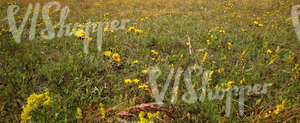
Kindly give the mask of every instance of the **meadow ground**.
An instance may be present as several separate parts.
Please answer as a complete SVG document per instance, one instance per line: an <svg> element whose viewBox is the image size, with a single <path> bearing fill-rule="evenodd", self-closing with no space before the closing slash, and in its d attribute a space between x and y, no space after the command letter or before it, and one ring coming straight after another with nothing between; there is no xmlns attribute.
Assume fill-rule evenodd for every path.
<svg viewBox="0 0 300 123"><path fill-rule="evenodd" d="M95 22L111 22L115 20L129 19L130 21L125 25L125 29L115 30L109 27L104 27L102 50L98 52L96 42L98 36L93 32L85 42L90 44L88 53L84 53L84 44L82 38L83 30L78 30L71 36L56 37L50 40L43 39L39 33L46 25L39 13L37 28L37 34L33 40L29 40L30 23L33 18L31 14L22 34L21 42L17 44L13 36L6 18L9 5L20 5L20 10L15 16L18 26L21 23L30 3L35 7L35 3L40 3L42 7L50 1L44 0L0 0L0 20L0 39L0 122L105 122L238 122L264 122L279 121L299 122L300 116L300 96L299 67L300 43L297 37L292 21L287 19L291 17L291 8L299 3L295 0L62 0L56 1L64 7L69 6L70 12L65 23L72 26L77 22L84 26L88 21ZM175 67L175 74L179 67L185 69L191 66L200 66L206 70L210 70L207 88L215 89L220 88L226 89L246 85L272 84L265 93L247 95L244 99L244 110L243 115L239 115L240 100L238 95L233 94L229 116L226 116L226 96L220 100L198 99L192 103L187 103L182 97L190 90L184 80L184 75L176 79L172 76L170 86L166 92L163 105L157 105L149 83L149 68L154 65L162 70L157 82L160 91L169 76L170 69ZM196 76L194 72L191 78L192 86L195 90L198 98L204 92L203 88L202 77ZM60 11L55 11L51 9L50 13L53 24L58 24L60 16ZM176 92L177 96L175 105L171 102L172 92ZM179 85L173 89L173 82L179 80ZM52 25L57 33L61 27Z"/></svg>

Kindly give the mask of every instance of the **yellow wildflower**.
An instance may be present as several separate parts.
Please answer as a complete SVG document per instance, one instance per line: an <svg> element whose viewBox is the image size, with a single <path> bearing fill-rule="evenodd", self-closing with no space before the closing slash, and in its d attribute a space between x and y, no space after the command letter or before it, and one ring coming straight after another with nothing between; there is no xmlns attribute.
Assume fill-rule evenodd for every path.
<svg viewBox="0 0 300 123"><path fill-rule="evenodd" d="M247 32L249 30L245 29L241 29L242 32Z"/></svg>
<svg viewBox="0 0 300 123"><path fill-rule="evenodd" d="M272 53L272 50L268 49L267 50L266 52L270 54Z"/></svg>
<svg viewBox="0 0 300 123"><path fill-rule="evenodd" d="M265 113L265 118L268 118L271 114L273 112L270 111Z"/></svg>
<svg viewBox="0 0 300 123"><path fill-rule="evenodd" d="M277 53L279 53L280 49L280 45L279 47L278 45L275 51Z"/></svg>
<svg viewBox="0 0 300 123"><path fill-rule="evenodd" d="M123 81L127 84L133 83L132 82L132 80L130 79L126 79Z"/></svg>
<svg viewBox="0 0 300 123"><path fill-rule="evenodd" d="M31 119L33 117L30 114L33 110L38 108L40 105L45 106L46 106L50 105L51 99L49 96L49 91L47 88L43 94L36 94L34 93L32 94L28 97L26 106L24 108L22 113L21 114L21 123L25 123L26 121Z"/></svg>
<svg viewBox="0 0 300 123"><path fill-rule="evenodd" d="M106 27L102 30L105 32L109 31L108 30L108 28Z"/></svg>
<svg viewBox="0 0 300 123"><path fill-rule="evenodd" d="M203 63L207 60L208 56L208 53L206 51L202 59L201 64L205 64Z"/></svg>
<svg viewBox="0 0 300 123"><path fill-rule="evenodd" d="M227 47L230 51L231 48L231 44L232 46L231 42L227 42Z"/></svg>
<svg viewBox="0 0 300 123"><path fill-rule="evenodd" d="M149 86L145 84L142 84L141 86L140 84L138 88L143 89L149 91L150 91Z"/></svg>
<svg viewBox="0 0 300 123"><path fill-rule="evenodd" d="M158 52L154 50L151 50L151 51L154 55L158 55Z"/></svg>
<svg viewBox="0 0 300 123"><path fill-rule="evenodd" d="M236 82L232 81L228 81L226 84L227 87L229 87Z"/></svg>
<svg viewBox="0 0 300 123"><path fill-rule="evenodd" d="M252 22L256 25L259 24L257 21Z"/></svg>
<svg viewBox="0 0 300 123"><path fill-rule="evenodd" d="M199 49L196 51L200 52L204 52L204 49Z"/></svg>
<svg viewBox="0 0 300 123"><path fill-rule="evenodd" d="M135 29L135 31L134 29L135 33L142 34L143 32L143 31L139 29Z"/></svg>
<svg viewBox="0 0 300 123"><path fill-rule="evenodd" d="M242 59L245 55L246 53L246 52L244 49L242 53L241 54Z"/></svg>
<svg viewBox="0 0 300 123"><path fill-rule="evenodd" d="M207 45L210 45L210 40L206 40Z"/></svg>
<svg viewBox="0 0 300 123"><path fill-rule="evenodd" d="M222 73L224 70L224 68L218 68L218 73Z"/></svg>
<svg viewBox="0 0 300 123"><path fill-rule="evenodd" d="M88 42L91 42L93 38L89 37L86 38Z"/></svg>
<svg viewBox="0 0 300 123"><path fill-rule="evenodd" d="M146 123L147 122L145 118L144 117L145 115L143 111L142 110L139 114L139 121L136 123Z"/></svg>
<svg viewBox="0 0 300 123"><path fill-rule="evenodd" d="M240 84L243 84L245 82L245 78L244 77L240 80Z"/></svg>
<svg viewBox="0 0 300 123"><path fill-rule="evenodd" d="M189 120L191 116L189 112L186 114L186 115Z"/></svg>
<svg viewBox="0 0 300 123"><path fill-rule="evenodd" d="M138 63L138 60L136 60L131 63L135 64Z"/></svg>
<svg viewBox="0 0 300 123"><path fill-rule="evenodd" d="M226 60L227 58L228 57L224 55L221 59L222 60Z"/></svg>
<svg viewBox="0 0 300 123"><path fill-rule="evenodd" d="M159 112L153 113L148 112L147 114L148 118L148 122L150 123L154 123L155 118L159 115Z"/></svg>
<svg viewBox="0 0 300 123"><path fill-rule="evenodd" d="M100 111L102 116L101 117L103 120L105 117L106 112L104 108L104 104L103 103L99 103Z"/></svg>
<svg viewBox="0 0 300 123"><path fill-rule="evenodd" d="M267 64L270 65L274 63L274 62L278 57L278 55L273 55L269 63Z"/></svg>
<svg viewBox="0 0 300 123"><path fill-rule="evenodd" d="M78 106L77 110L76 119L82 119L82 111Z"/></svg>
<svg viewBox="0 0 300 123"><path fill-rule="evenodd" d="M216 85L215 88L219 88L219 85Z"/></svg>
<svg viewBox="0 0 300 123"><path fill-rule="evenodd" d="M111 51L105 51L104 54L106 56L111 56Z"/></svg>
<svg viewBox="0 0 300 123"><path fill-rule="evenodd" d="M212 61L213 64L216 64L216 61Z"/></svg>
<svg viewBox="0 0 300 123"><path fill-rule="evenodd" d="M147 74L149 72L147 70L143 70L141 71L143 74Z"/></svg>
<svg viewBox="0 0 300 123"><path fill-rule="evenodd" d="M133 82L135 83L137 83L141 80L137 79L134 79Z"/></svg>
<svg viewBox="0 0 300 123"><path fill-rule="evenodd" d="M135 28L133 27L128 27L130 28L126 31L129 32L135 32Z"/></svg>
<svg viewBox="0 0 300 123"><path fill-rule="evenodd" d="M284 108L286 100L283 100L282 103L276 106L276 110L274 112L275 114L279 114L279 112L281 112L285 107Z"/></svg>
<svg viewBox="0 0 300 123"><path fill-rule="evenodd" d="M85 33L85 31L80 29L79 29L75 32L75 36L79 38L83 38Z"/></svg>
<svg viewBox="0 0 300 123"><path fill-rule="evenodd" d="M114 61L115 61L119 64L117 65L120 65L120 55L118 53L114 53L112 57L113 57Z"/></svg>
<svg viewBox="0 0 300 123"><path fill-rule="evenodd" d="M215 71L210 71L209 76L209 81L212 80L212 76L214 72Z"/></svg>

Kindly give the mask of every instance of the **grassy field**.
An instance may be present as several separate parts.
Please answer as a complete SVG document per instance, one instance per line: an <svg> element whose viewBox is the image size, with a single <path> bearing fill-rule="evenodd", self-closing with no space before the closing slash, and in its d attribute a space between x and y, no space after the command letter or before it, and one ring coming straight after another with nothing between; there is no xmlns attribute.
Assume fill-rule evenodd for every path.
<svg viewBox="0 0 300 123"><path fill-rule="evenodd" d="M0 122L138 122L142 123L163 122L300 122L300 76L299 72L300 42L297 37L292 21L287 19L291 17L291 7L298 4L296 0L88 0L58 0L62 7L68 6L71 10L65 23L72 26L76 23L83 25L89 22L111 22L115 20L129 19L130 21L125 25L125 29L115 30L109 27L104 27L102 50L98 52L96 42L97 37L96 33L91 33L89 43L89 52L85 54L83 41L78 35L58 37L50 40L43 39L39 33L45 26L40 12L38 19L36 37L29 41L30 21L26 24L20 44L15 42L6 18L9 5L20 5L20 10L15 17L19 26L22 21L30 2L33 6L37 3L41 3L41 9L49 0L0 0L0 7L0 26ZM171 103L172 90L175 78L171 78L171 83L166 93L163 106L156 105L149 83L149 67L156 66L162 71L157 81L160 91L167 79L171 68L181 68L185 70L189 67L197 65L211 71L208 83L208 88L221 88L240 87L244 85L250 85L272 83L265 94L245 96L244 114L239 116L239 95L233 95L229 117L225 116L226 99L197 101L189 104L182 100L182 95L188 91L182 75L179 79L178 96L176 104ZM191 82L196 91L198 98L201 93L201 77L193 75ZM53 24L59 23L60 11L50 11ZM59 26L54 26L54 30L58 32ZM31 14L29 20L33 19Z"/></svg>

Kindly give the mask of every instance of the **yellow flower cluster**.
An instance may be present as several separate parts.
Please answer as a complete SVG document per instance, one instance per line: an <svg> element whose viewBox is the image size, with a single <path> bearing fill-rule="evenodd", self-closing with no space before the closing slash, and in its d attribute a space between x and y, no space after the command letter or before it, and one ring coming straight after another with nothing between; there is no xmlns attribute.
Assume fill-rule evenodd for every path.
<svg viewBox="0 0 300 123"><path fill-rule="evenodd" d="M75 36L78 38L84 38L85 32L84 30L80 29L79 29L75 32Z"/></svg>
<svg viewBox="0 0 300 123"><path fill-rule="evenodd" d="M282 103L276 106L276 110L274 112L275 114L279 114L279 112L280 112L285 108L285 104L286 100L283 100Z"/></svg>
<svg viewBox="0 0 300 123"><path fill-rule="evenodd" d="M131 63L136 64L140 61L136 60L135 60Z"/></svg>
<svg viewBox="0 0 300 123"><path fill-rule="evenodd" d="M276 108L273 112L273 113L277 115L278 114L283 110L284 110L285 106L286 100L283 100L281 103L281 104L276 105ZM272 112L272 111L267 111L269 112L265 113L265 118L267 118L271 116Z"/></svg>
<svg viewBox="0 0 300 123"><path fill-rule="evenodd" d="M210 45L210 40L206 40L207 45Z"/></svg>
<svg viewBox="0 0 300 123"><path fill-rule="evenodd" d="M272 50L268 49L265 51L269 54L272 54Z"/></svg>
<svg viewBox="0 0 300 123"><path fill-rule="evenodd" d="M104 104L103 103L99 103L100 111L102 116L101 117L103 120L105 118L106 112L104 108Z"/></svg>
<svg viewBox="0 0 300 123"><path fill-rule="evenodd" d="M257 22L259 21L255 21L253 22L254 24L255 25L259 27L263 27L263 24L259 23Z"/></svg>
<svg viewBox="0 0 300 123"><path fill-rule="evenodd" d="M230 87L236 82L232 81L227 81L229 82L223 83L220 85L223 87Z"/></svg>
<svg viewBox="0 0 300 123"><path fill-rule="evenodd" d="M90 37L85 37L85 33L87 33L85 31L81 29L77 29L77 30L74 35L76 35L74 36L80 39L87 39L87 41L91 41L93 39ZM73 34L71 33L75 31L73 29L72 32L70 32L70 36L71 35Z"/></svg>
<svg viewBox="0 0 300 123"><path fill-rule="evenodd" d="M277 46L276 51L275 49L275 54L273 54L269 63L267 64L269 65L273 64L275 60L279 57L278 53L280 52L280 46ZM268 54L272 54L273 52L271 49L267 49L266 51Z"/></svg>
<svg viewBox="0 0 300 123"><path fill-rule="evenodd" d="M29 96L27 100L27 104L23 110L22 114L21 115L21 123L27 123L25 122L29 120L33 117L30 114L33 110L38 108L40 105L45 106L46 106L50 105L51 99L49 96L49 91L47 88L43 94L36 94L34 93Z"/></svg>
<svg viewBox="0 0 300 123"><path fill-rule="evenodd" d="M109 57L110 55L111 57L111 51L106 51L105 50L104 55Z"/></svg>
<svg viewBox="0 0 300 123"><path fill-rule="evenodd" d="M158 52L154 50L151 50L152 54L157 55L158 55Z"/></svg>
<svg viewBox="0 0 300 123"><path fill-rule="evenodd" d="M114 53L112 56L113 59L116 63L117 61L118 67L120 64L120 55L118 53ZM105 51L104 54L105 56L110 57L112 53L111 51Z"/></svg>
<svg viewBox="0 0 300 123"><path fill-rule="evenodd" d="M293 76L294 79L297 79L297 77L299 74L299 64L295 64L294 69L293 67L292 72L296 72L295 73Z"/></svg>
<svg viewBox="0 0 300 123"><path fill-rule="evenodd" d="M242 62L245 60L246 50L242 50L244 51L241 53L241 57L240 58Z"/></svg>
<svg viewBox="0 0 300 123"><path fill-rule="evenodd" d="M146 74L149 72L146 70L142 70L141 73Z"/></svg>
<svg viewBox="0 0 300 123"><path fill-rule="evenodd" d="M132 79L134 80L130 79L125 79L124 81L126 84L137 83L141 80L138 79Z"/></svg>
<svg viewBox="0 0 300 123"><path fill-rule="evenodd" d="M141 84L141 86L140 84L138 88L143 89L147 91L150 91L149 86L145 84Z"/></svg>
<svg viewBox="0 0 300 123"><path fill-rule="evenodd" d="M112 57L113 57L113 60L117 62L118 66L120 65L120 55L118 53L114 53Z"/></svg>
<svg viewBox="0 0 300 123"><path fill-rule="evenodd" d="M142 110L139 114L139 121L136 123L154 123L155 122L155 118L157 118L159 114L159 112L153 113L148 112L147 114L148 120L146 117L145 119L145 114Z"/></svg>
<svg viewBox="0 0 300 123"><path fill-rule="evenodd" d="M140 29L136 29L135 27L128 27L130 28L126 31L129 32L133 32L138 34L142 34L144 32Z"/></svg>

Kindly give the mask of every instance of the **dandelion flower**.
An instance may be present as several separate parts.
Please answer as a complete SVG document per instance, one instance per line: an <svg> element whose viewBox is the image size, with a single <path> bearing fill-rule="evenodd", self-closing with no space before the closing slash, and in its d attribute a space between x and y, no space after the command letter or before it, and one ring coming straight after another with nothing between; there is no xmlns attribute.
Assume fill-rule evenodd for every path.
<svg viewBox="0 0 300 123"><path fill-rule="evenodd" d="M132 82L132 80L130 79L126 79L123 81L127 84L133 83Z"/></svg>
<svg viewBox="0 0 300 123"><path fill-rule="evenodd" d="M85 33L85 31L80 29L79 29L75 32L75 36L79 38L83 38Z"/></svg>
<svg viewBox="0 0 300 123"><path fill-rule="evenodd" d="M149 86L145 84L142 84L141 86L140 84L138 88L146 90L149 90Z"/></svg>
<svg viewBox="0 0 300 123"><path fill-rule="evenodd" d="M114 61L115 61L119 64L117 65L120 65L120 55L118 53L114 53L112 57L113 57Z"/></svg>
<svg viewBox="0 0 300 123"><path fill-rule="evenodd" d="M272 50L268 49L266 52L270 54L272 53Z"/></svg>
<svg viewBox="0 0 300 123"><path fill-rule="evenodd" d="M259 23L256 21L252 22L256 25Z"/></svg>
<svg viewBox="0 0 300 123"><path fill-rule="evenodd" d="M149 72L146 70L142 70L141 73L146 74Z"/></svg>
<svg viewBox="0 0 300 123"><path fill-rule="evenodd" d="M232 81L228 81L226 84L227 87L229 87L236 82Z"/></svg>
<svg viewBox="0 0 300 123"><path fill-rule="evenodd" d="M137 83L141 80L137 79L134 79L133 82L135 83Z"/></svg>
<svg viewBox="0 0 300 123"><path fill-rule="evenodd" d="M151 50L151 51L154 55L158 55L158 52L154 50Z"/></svg>
<svg viewBox="0 0 300 123"><path fill-rule="evenodd" d="M105 51L104 54L106 56L111 56L111 51Z"/></svg>
<svg viewBox="0 0 300 123"><path fill-rule="evenodd" d="M136 64L138 63L138 60L136 60L131 63Z"/></svg>
<svg viewBox="0 0 300 123"><path fill-rule="evenodd" d="M126 31L129 32L135 32L135 28L133 27L128 27L130 28Z"/></svg>
<svg viewBox="0 0 300 123"><path fill-rule="evenodd" d="M207 45L210 45L210 40L206 40Z"/></svg>

